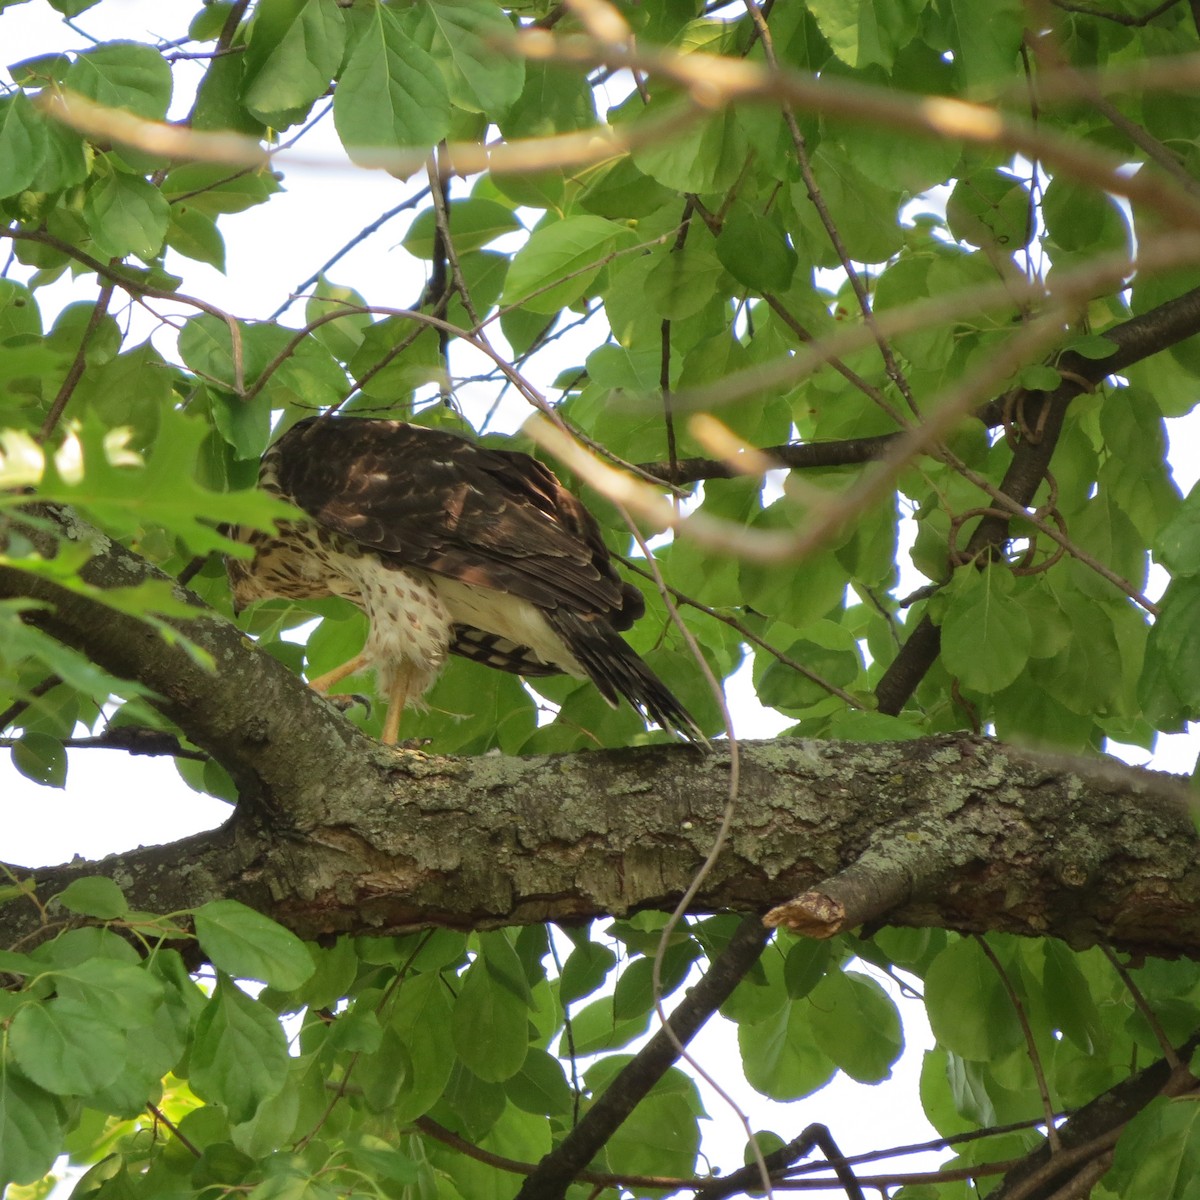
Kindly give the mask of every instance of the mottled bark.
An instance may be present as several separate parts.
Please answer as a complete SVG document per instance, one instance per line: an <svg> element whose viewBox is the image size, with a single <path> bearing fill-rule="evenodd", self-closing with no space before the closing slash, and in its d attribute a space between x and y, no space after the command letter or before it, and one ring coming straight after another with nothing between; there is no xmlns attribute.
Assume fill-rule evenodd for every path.
<svg viewBox="0 0 1200 1200"><path fill-rule="evenodd" d="M78 875L101 873L116 879L136 908L171 912L223 895L241 899L311 938L347 932L385 934L427 925L470 927L574 919L674 905L710 848L726 804L730 763L723 748L706 757L684 746L527 758L448 759L383 748L367 739L230 625L210 613L182 626L219 664L211 673L137 620L97 610L97 602L16 570L0 569L0 595L31 595L54 605L36 616L40 625L110 669L156 689L163 710L241 782L247 800L225 828L169 846L38 871L39 894L47 898ZM1200 955L1200 847L1181 781L1124 766L1035 754L963 735L874 745L788 740L744 745L740 790L727 847L697 896L695 908L763 912L799 899L799 911L819 913L817 934L871 922L1056 936L1081 947L1101 940L1137 952ZM98 586L150 577L154 568L102 538L88 575ZM8 945L35 927L35 907L10 904L0 910L0 941ZM78 524L62 516L63 529L82 537Z"/></svg>

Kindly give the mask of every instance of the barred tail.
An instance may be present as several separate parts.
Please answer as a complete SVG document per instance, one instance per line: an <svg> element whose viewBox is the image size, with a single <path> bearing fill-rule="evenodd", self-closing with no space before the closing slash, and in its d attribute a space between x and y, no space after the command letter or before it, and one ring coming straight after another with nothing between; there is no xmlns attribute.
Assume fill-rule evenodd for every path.
<svg viewBox="0 0 1200 1200"><path fill-rule="evenodd" d="M602 619L590 619L560 608L545 611L548 621L604 697L615 706L621 695L647 719L703 750L709 747L708 740L693 718L667 687L628 644Z"/></svg>

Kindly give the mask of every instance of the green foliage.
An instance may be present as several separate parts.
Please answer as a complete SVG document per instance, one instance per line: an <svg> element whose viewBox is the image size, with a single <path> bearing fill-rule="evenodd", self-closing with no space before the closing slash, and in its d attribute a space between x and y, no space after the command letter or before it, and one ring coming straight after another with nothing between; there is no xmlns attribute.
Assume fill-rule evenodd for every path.
<svg viewBox="0 0 1200 1200"><path fill-rule="evenodd" d="M967 729L1080 754L1153 739L1200 719L1200 487L1183 499L1167 462L1166 418L1186 418L1200 395L1198 338L1154 346L1069 405L1061 433L1037 425L1036 402L1127 342L1104 334L1139 313L1151 323L1197 283L1187 195L1171 178L1200 173L1194 98L1135 84L1195 46L1187 7L1047 6L1032 31L1019 0L807 0L767 6L767 38L741 6L619 0L603 12L634 36L583 24L583 8L480 0L262 0L163 7L161 42L92 0L0 0L0 46L24 11L71 18L51 44L21 45L0 109L0 573L135 617L210 666L191 603L165 583L99 589L83 575L110 538L177 577L194 558L191 585L218 614L233 615L218 555L238 553L227 527L268 528L295 513L252 486L272 431L332 406L471 432L484 427L502 386L546 402L605 452L632 464L802 444L842 443L845 465L739 477L706 479L682 504L688 519L657 557L707 665L724 681L744 662L757 700L805 736L877 741ZM80 1173L78 1200L251 1196L253 1200L510 1196L514 1178L453 1140L526 1163L561 1141L605 1089L730 935L727 917L693 920L664 941L660 914L559 931L438 932L312 945L233 899L163 916L133 910L112 878L78 878L50 903L44 940L0 952L0 1179L31 1200L61 1152ZM1106 956L1054 942L890 929L818 943L779 935L725 1003L750 1086L777 1102L812 1096L837 1075L868 1085L887 1080L905 1044L890 979L920 993L934 1034L919 1088L926 1117L944 1134L1043 1117L1038 1065L1055 1107L1078 1108L1200 1026L1200 975L1190 962L1131 966L1139 1002ZM68 744L80 731L142 724L184 738L142 688L45 632L51 606L20 592L0 600L0 696L13 772L52 789L75 784ZM442 754L563 752L666 739L574 679L514 677L455 660L402 729ZM327 148L305 158L323 119L354 163L391 172L406 225L362 234L387 269L385 289L295 237L290 261L268 264L271 304L212 303L211 270L243 278L244 231L280 219ZM668 1071L591 1166L659 1177L697 1174L704 1109L692 1078ZM1196 1198L1196 1104L1162 1099L1135 1116L1118 1143L1104 1195ZM271 657L312 677L358 653L366 622L347 600L260 603L238 619ZM627 638L712 734L719 710L656 586L640 580L648 612ZM1050 465L998 546L971 543L1022 448L1055 437ZM939 660L893 711L878 711L875 689L925 618L936 628ZM858 442L945 412L953 416L900 464L877 465ZM239 784L217 760L180 759L188 785L235 803ZM622 554L633 544L615 504L563 470ZM959 1147L963 1167L1024 1154L1033 1133ZM1062 62L1102 92L1040 92ZM30 503L68 507L90 530L68 538ZM1029 351L1017 341L1047 312L1060 338ZM17 877L1 880L0 901L28 903ZM799 561L769 551L790 538L807 547ZM255 151L295 140L300 161ZM336 245L356 235L329 204ZM377 734L380 713L347 716ZM444 140L437 180L421 178Z"/></svg>

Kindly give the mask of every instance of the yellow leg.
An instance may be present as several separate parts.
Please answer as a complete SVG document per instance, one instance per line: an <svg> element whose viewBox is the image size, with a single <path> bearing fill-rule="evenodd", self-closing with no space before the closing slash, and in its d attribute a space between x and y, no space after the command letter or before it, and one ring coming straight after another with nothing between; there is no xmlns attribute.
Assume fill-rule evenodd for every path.
<svg viewBox="0 0 1200 1200"><path fill-rule="evenodd" d="M308 685L314 690L323 694L343 679L361 669L366 665L367 659L365 653L360 653L356 657L326 673L310 680Z"/></svg>
<svg viewBox="0 0 1200 1200"><path fill-rule="evenodd" d="M381 737L382 744L396 745L400 722L412 681L413 673L410 664L404 664L397 669L394 682L388 698L388 707Z"/></svg>

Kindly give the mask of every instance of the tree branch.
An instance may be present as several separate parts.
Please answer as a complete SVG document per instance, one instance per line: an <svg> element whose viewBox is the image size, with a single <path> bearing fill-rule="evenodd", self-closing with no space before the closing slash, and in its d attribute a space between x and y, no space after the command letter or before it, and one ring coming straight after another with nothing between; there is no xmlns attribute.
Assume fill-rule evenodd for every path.
<svg viewBox="0 0 1200 1200"><path fill-rule="evenodd" d="M1115 1143L1125 1125L1159 1095L1179 1095L1195 1086L1196 1080L1185 1066L1174 1068L1163 1058L1125 1079L1078 1110L1058 1129L1062 1152L1053 1153L1049 1140L1007 1173L1003 1182L992 1194L995 1200L1049 1200L1068 1193L1061 1191L1096 1159L1102 1159ZM1200 1045L1200 1036L1195 1036L1179 1049L1177 1060L1186 1063Z"/></svg>
<svg viewBox="0 0 1200 1200"><path fill-rule="evenodd" d="M517 1200L560 1200L570 1185L680 1055L686 1045L731 993L760 955L771 935L755 917L745 919L703 977L687 994L671 1014L666 1023L626 1065L562 1142L539 1162L537 1169L528 1176L517 1195Z"/></svg>
<svg viewBox="0 0 1200 1200"><path fill-rule="evenodd" d="M214 670L206 670L179 643L170 644L144 621L118 612L89 596L60 587L42 576L0 565L0 598L26 597L44 605L25 618L60 641L79 650L111 674L143 684L156 694L150 701L197 745L211 754L234 777L243 805L268 810L275 824L305 823L304 811L319 803L322 778L338 778L349 784L362 777L376 744L339 716L332 707L194 595L175 585L176 595L196 607L196 619L167 621L212 657ZM37 516L53 524L61 538L86 544L93 555L80 574L86 583L102 589L133 586L152 580L175 583L145 560L88 525L68 510L38 505ZM53 554L53 539L38 535L43 554Z"/></svg>
<svg viewBox="0 0 1200 1200"><path fill-rule="evenodd" d="M1105 378L1200 331L1200 289L1194 289L1144 314L1104 331L1102 336L1116 344L1117 350L1102 359L1089 359L1069 350L1055 363L1062 376L1061 385L1050 393L1021 393L1029 404L1027 426L1038 431L1036 437L1021 433L1011 461L999 489L1023 507L1030 504L1043 480L1062 429L1068 407L1076 396L1099 385ZM940 652L940 630L925 616L885 673L875 690L880 712L898 715ZM965 557L978 557L1001 545L1007 536L1009 519L997 515L982 518L971 538Z"/></svg>

